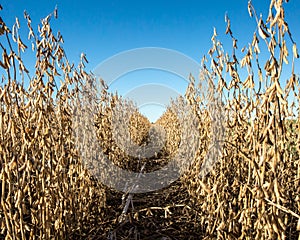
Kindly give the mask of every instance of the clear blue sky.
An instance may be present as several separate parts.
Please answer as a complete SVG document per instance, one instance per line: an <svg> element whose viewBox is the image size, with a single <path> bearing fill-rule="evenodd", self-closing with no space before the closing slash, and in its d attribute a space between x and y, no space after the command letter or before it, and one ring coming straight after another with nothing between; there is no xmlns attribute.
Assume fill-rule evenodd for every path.
<svg viewBox="0 0 300 240"><path fill-rule="evenodd" d="M52 19L52 25L55 31L60 30L65 40L64 48L70 61L77 63L82 52L86 53L89 62L88 69L92 70L100 63L111 56L130 49L145 47L161 47L176 50L194 59L199 62L204 54L208 51L211 45L210 41L213 31L213 27L216 27L222 41L225 45L229 44L226 50L231 51L231 43L224 33L226 25L224 18L225 12L230 17L234 34L238 39L238 47L242 47L252 40L252 34L256 27L255 20L250 18L247 11L247 0L227 0L203 1L199 0L173 1L156 0L132 1L111 0L107 1L96 1L92 0L78 1L65 0L61 1L53 0L34 1L16 0L5 0L1 2L3 9L1 16L10 28L16 16L21 20L22 30L27 30L23 18L23 12L26 8L33 21L33 26L37 26L40 20L58 6L58 19ZM123 94L142 84L155 83L167 85L179 93L183 93L187 84L171 74L167 75L159 71L146 70L127 74L112 85L112 90L116 90ZM300 5L298 0L292 0L285 5L286 17L296 42L300 45ZM269 4L269 0L252 0L257 12L263 13L263 18L267 16ZM154 106L143 109L144 113L149 116L150 112L157 112L151 117L154 121L162 111L164 107ZM27 31L24 31L23 38L27 37ZM28 65L33 64L28 59Z"/></svg>

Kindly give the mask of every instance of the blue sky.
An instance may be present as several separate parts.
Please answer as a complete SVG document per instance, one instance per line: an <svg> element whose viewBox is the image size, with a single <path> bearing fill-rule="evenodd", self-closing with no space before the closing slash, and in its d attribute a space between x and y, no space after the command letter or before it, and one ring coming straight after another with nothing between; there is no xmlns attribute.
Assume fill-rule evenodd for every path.
<svg viewBox="0 0 300 240"><path fill-rule="evenodd" d="M92 70L100 63L120 52L142 47L158 47L172 49L184 54L198 62L200 62L203 55L207 53L211 45L210 40L213 33L213 27L216 27L221 39L227 50L231 52L231 43L224 33L226 25L223 18L226 12L230 18L233 32L238 39L238 45L240 49L251 40L256 27L255 20L250 18L247 11L247 0L229 0L203 1L199 0L173 1L154 0L150 1L123 1L119 0L101 1L88 0L82 1L74 1L66 0L62 1L50 0L37 1L5 0L1 3L4 8L0 15L11 28L15 17L19 17L22 27L20 31L24 31L23 38L27 36L26 26L23 20L23 12L25 8L33 20L33 26L37 26L40 20L52 11L58 5L58 19L52 19L53 29L61 32L65 40L64 48L70 61L78 64L81 52L85 52L89 61L88 69ZM187 82L171 73L148 69L125 74L112 84L111 89L124 95L133 89L144 84L155 83L170 87L179 93L184 93ZM287 19L295 40L299 45L300 33L300 5L297 0L291 0L285 6ZM154 104L147 107L144 106L142 111L154 121L165 108ZM253 4L257 11L262 13L265 19L268 14L269 0L252 0ZM33 65L29 58L28 65Z"/></svg>

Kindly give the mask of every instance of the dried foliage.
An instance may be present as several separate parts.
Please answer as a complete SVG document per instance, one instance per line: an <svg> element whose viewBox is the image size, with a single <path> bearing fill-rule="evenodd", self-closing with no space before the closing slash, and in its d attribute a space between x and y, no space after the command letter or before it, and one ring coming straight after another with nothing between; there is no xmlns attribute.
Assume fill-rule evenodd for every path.
<svg viewBox="0 0 300 240"><path fill-rule="evenodd" d="M83 53L77 67L69 62L62 47L63 39L60 33L55 35L50 26L50 19L57 16L57 9L42 21L36 34L31 25L30 16L25 12L24 16L29 30L28 39L36 56L35 71L32 77L23 62L22 54L27 48L18 31L20 27L18 19L11 30L0 17L0 32L2 55L0 63L2 74L2 84L0 88L0 198L0 238L9 239L208 239L300 239L300 194L299 77L295 74L294 63L299 56L296 45L284 17L284 3L280 0L271 0L268 18L258 17L250 1L248 7L249 15L258 23L251 44L242 49L243 56L239 62L237 41L232 32L229 19L226 15L227 33L233 42L231 55L225 51L214 30L212 48L202 62L202 71L197 82L191 75L189 86L184 97L197 118L200 141L193 163L182 176L168 187L151 193L133 194L129 191L122 193L103 185L86 167L76 146L76 135L80 138L80 133L74 131L73 111L82 111L80 102L86 88L95 83L95 76L85 71L86 58ZM183 133L177 113L179 106L177 101L172 102L162 117L154 124L150 123L131 102L108 92L105 82L101 80L101 96L96 101L98 111L94 119L84 119L93 123L86 128L95 131L99 145L109 160L119 167L137 172L152 171L165 166L183 146L188 153L190 145L181 145ZM216 110L224 112L226 119L214 114L215 121L223 121L214 128L207 104L204 100L202 91L204 81L221 96L222 104L216 104ZM220 154L215 154L217 162L212 171L203 173L202 165L210 149L210 144L215 135L223 135L225 140ZM143 157L139 149L145 149L149 144L157 150L152 158ZM285 84L282 74L289 66L291 74ZM130 151L122 142L139 146ZM114 115L114 110L119 112L118 119ZM208 101L215 101L212 94ZM25 88L26 79L30 87ZM122 121L129 123L122 126ZM162 137L165 132L165 143Z"/></svg>

